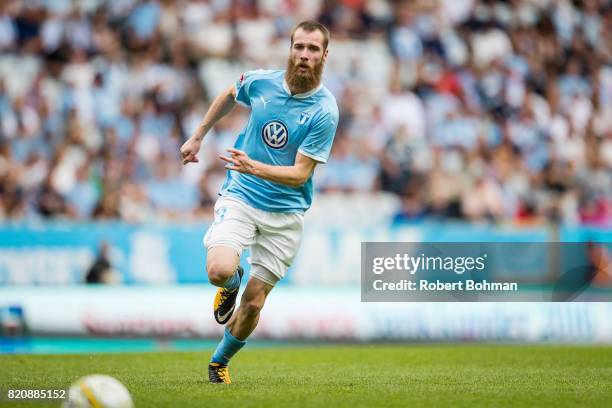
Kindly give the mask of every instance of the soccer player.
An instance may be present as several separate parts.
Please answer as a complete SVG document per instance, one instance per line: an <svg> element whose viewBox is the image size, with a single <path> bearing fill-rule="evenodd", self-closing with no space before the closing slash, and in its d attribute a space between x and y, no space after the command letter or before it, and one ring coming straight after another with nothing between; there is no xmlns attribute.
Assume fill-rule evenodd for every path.
<svg viewBox="0 0 612 408"><path fill-rule="evenodd" d="M212 356L208 369L210 383L230 383L228 368L229 361L245 344L246 340L257 325L260 312L268 295L278 281L282 279L296 254L301 240L304 213L311 205L313 190L312 175L316 165L327 161L338 124L338 109L334 96L321 84L321 76L328 53L329 31L318 22L306 21L296 25L291 35L290 51L286 70L257 70L244 73L235 83L215 98L203 120L194 133L181 148L183 164L199 161L196 156L206 133L239 102L251 109L250 118L227 155L219 157L226 163L227 177L215 206L215 219L204 238L207 255L206 269L211 283L219 287L214 302L214 316L217 322L226 325L223 338ZM239 263L243 250L249 245L251 253L251 267L250 276L237 311L233 313L243 273Z"/></svg>

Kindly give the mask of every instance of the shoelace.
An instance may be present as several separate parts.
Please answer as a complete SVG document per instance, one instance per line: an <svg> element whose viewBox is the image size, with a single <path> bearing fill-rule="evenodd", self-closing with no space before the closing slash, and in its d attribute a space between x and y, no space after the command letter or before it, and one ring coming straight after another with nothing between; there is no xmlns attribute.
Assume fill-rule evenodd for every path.
<svg viewBox="0 0 612 408"><path fill-rule="evenodd" d="M220 294L220 303L223 303L229 296L233 294L235 290L233 290L223 289Z"/></svg>
<svg viewBox="0 0 612 408"><path fill-rule="evenodd" d="M215 370L216 373L224 382L227 381L229 375L227 367L216 367Z"/></svg>

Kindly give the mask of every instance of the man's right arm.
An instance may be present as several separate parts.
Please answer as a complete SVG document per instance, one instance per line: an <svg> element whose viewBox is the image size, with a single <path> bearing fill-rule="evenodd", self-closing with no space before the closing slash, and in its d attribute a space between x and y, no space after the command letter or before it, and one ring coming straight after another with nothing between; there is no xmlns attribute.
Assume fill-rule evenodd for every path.
<svg viewBox="0 0 612 408"><path fill-rule="evenodd" d="M198 162L197 155L204 137L213 126L224 116L232 110L236 103L236 89L235 85L231 85L230 87L218 95L213 101L207 113L192 135L182 146L180 150L182 160L184 165L190 162Z"/></svg>

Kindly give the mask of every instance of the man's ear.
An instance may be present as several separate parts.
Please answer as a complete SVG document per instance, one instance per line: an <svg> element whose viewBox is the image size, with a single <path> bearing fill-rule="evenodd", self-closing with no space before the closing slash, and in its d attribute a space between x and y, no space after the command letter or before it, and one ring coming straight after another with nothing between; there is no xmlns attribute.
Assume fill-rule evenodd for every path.
<svg viewBox="0 0 612 408"><path fill-rule="evenodd" d="M327 48L326 48L323 55L323 60L326 60L327 58L329 49Z"/></svg>

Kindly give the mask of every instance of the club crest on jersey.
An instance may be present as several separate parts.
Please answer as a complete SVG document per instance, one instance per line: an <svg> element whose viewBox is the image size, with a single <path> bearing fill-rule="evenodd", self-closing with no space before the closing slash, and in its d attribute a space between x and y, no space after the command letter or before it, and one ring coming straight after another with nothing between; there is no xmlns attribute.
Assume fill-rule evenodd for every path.
<svg viewBox="0 0 612 408"><path fill-rule="evenodd" d="M301 125L305 124L308 119L310 118L310 114L306 112L302 112L298 120L298 124Z"/></svg>
<svg viewBox="0 0 612 408"><path fill-rule="evenodd" d="M281 122L277 120L272 120L265 124L262 130L262 137L265 143L270 147L274 149L281 149L286 145L288 141L289 133L287 127Z"/></svg>

